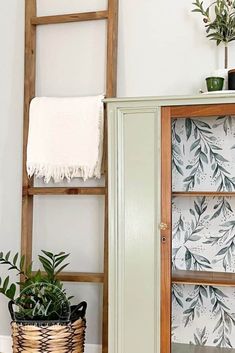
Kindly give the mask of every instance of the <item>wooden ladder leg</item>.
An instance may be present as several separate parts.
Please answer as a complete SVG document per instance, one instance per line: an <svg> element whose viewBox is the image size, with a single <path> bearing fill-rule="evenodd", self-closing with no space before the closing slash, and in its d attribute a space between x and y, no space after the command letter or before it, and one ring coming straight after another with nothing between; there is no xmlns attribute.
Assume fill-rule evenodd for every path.
<svg viewBox="0 0 235 353"><path fill-rule="evenodd" d="M26 264L30 263L32 259L32 237L33 215L33 196L29 196L27 192L28 188L34 183L28 179L26 168L27 141L28 137L29 123L29 107L31 99L35 96L35 73L36 61L35 57L36 41L36 27L31 24L31 17L36 16L36 0L25 0L25 74L24 97L24 117L23 140L23 179L22 212L21 249L21 253L26 256Z"/></svg>
<svg viewBox="0 0 235 353"><path fill-rule="evenodd" d="M108 18L107 41L107 56L106 79L106 97L115 97L117 89L117 52L118 30L118 0L108 0ZM108 123L107 118L107 112L105 112L104 143L105 175L105 184L106 190L105 201L104 234L104 273L103 296L103 321L102 344L102 353L108 353L108 293L109 295L108 286L108 219L108 144L107 127Z"/></svg>
<svg viewBox="0 0 235 353"><path fill-rule="evenodd" d="M118 0L108 0L108 18L107 41L107 54L106 89L106 97L115 97L117 90L117 55L118 33Z"/></svg>

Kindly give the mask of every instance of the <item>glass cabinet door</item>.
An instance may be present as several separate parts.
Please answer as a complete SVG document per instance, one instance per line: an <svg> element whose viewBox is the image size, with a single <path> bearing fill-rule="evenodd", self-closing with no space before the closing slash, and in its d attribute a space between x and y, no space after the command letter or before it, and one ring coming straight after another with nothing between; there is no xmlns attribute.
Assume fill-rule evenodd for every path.
<svg viewBox="0 0 235 353"><path fill-rule="evenodd" d="M235 352L235 307L234 303L235 289L235 264L234 260L235 248L235 146L234 138L235 134L235 109L234 104L169 107L165 109L162 118L162 126L166 126L162 131L162 156L167 156L171 158L162 158L162 214L166 214L171 240L171 248L167 245L162 245L162 287L161 300L169 310L162 311L163 326L162 331L164 339L161 349L161 353L180 353L184 352L193 353L213 353ZM165 278L169 278L169 263L171 267L171 281L166 283ZM164 248L168 253L168 258L163 256ZM169 299L169 286L171 290L171 298ZM169 330L169 320L172 324Z"/></svg>

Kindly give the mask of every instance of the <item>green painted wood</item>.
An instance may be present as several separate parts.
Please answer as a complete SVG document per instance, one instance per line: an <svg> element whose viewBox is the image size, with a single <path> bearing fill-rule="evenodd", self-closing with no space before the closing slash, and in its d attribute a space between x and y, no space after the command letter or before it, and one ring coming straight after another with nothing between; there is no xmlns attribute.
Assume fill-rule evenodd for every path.
<svg viewBox="0 0 235 353"><path fill-rule="evenodd" d="M109 322L109 353L140 353L144 352L153 353L159 352L160 318L159 271L160 267L159 246L160 239L158 225L160 221L160 199L159 195L160 187L160 147L160 117L158 109L153 108L131 109L119 111L116 115L110 114L109 119L109 208L109 281L110 285L109 302L110 307Z"/></svg>
<svg viewBox="0 0 235 353"><path fill-rule="evenodd" d="M139 103L145 106L149 104L159 106L185 105L204 104L214 104L231 103L235 103L235 94L223 94L202 94L191 96L193 95L177 96L163 96L141 97L136 97L114 98L110 98L103 100L107 103L117 103L120 108L120 103L124 104L124 106L126 102L130 107L130 102L132 107Z"/></svg>

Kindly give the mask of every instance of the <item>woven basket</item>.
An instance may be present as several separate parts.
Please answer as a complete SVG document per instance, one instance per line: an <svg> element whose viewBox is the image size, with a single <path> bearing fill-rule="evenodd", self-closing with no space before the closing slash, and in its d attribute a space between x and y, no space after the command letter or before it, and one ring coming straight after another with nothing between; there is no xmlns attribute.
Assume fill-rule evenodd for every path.
<svg viewBox="0 0 235 353"><path fill-rule="evenodd" d="M13 321L11 325L12 327L13 349L13 353L83 353L84 349L85 337L86 321L83 316L76 320L77 321L67 323L50 325L40 324L40 322L36 322L32 324L21 323ZM80 306L85 304L84 316L85 316L86 304L84 301Z"/></svg>

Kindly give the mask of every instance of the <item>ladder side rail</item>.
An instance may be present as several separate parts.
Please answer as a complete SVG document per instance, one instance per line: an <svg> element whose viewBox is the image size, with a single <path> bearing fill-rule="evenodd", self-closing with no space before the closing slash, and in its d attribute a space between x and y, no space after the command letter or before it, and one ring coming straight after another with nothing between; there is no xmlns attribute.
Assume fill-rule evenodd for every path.
<svg viewBox="0 0 235 353"><path fill-rule="evenodd" d="M104 255L103 270L104 274L103 293L103 316L102 339L102 353L108 353L108 304L109 284L108 279L109 275L108 270L109 272L108 245L109 244L108 237L108 200L109 202L108 195L108 138L107 133L108 129L107 111L105 108L104 139L104 159L105 181L106 192L105 199L104 231ZM118 0L108 0L108 17L107 40L107 49L106 84L106 97L115 97L117 90L117 56L118 34Z"/></svg>
<svg viewBox="0 0 235 353"><path fill-rule="evenodd" d="M36 27L31 25L31 18L36 15L36 0L25 0L25 51L24 96L24 108L23 131L23 190L33 186L33 179L28 178L26 167L27 145L29 126L29 108L31 99L35 96L36 68L36 57L35 53L36 49ZM30 195L22 194L22 210L21 243L21 253L26 256L26 265L32 261L32 238L33 216L33 197Z"/></svg>

